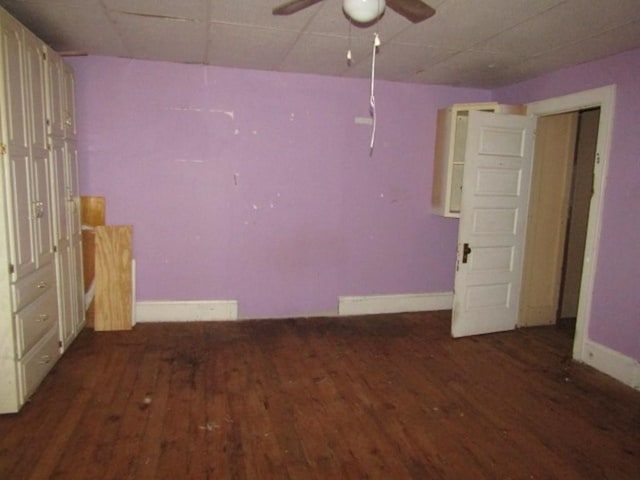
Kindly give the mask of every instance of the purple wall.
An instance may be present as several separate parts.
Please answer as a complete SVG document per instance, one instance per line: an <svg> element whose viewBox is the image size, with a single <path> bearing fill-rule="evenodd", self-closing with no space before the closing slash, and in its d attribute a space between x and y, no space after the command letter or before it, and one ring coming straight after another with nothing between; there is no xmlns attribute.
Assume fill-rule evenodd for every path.
<svg viewBox="0 0 640 480"><path fill-rule="evenodd" d="M436 110L453 103L491 100L490 91L376 82L376 104L379 116L375 151L369 156L370 126L354 124L355 117L368 117L369 81L96 57L71 59L76 73L82 194L107 197L107 224L133 224L138 300L194 300L237 299L242 317L294 316L335 310L338 296L452 291L458 221L430 215L429 206Z"/></svg>
<svg viewBox="0 0 640 480"><path fill-rule="evenodd" d="M617 84L613 134L605 196L604 214L600 244L589 334L589 338L640 361L640 296L637 283L640 276L640 86L640 50L635 50L602 60L559 71L527 82L494 91L495 99L505 102L527 102L555 97L588 89L613 84Z"/></svg>

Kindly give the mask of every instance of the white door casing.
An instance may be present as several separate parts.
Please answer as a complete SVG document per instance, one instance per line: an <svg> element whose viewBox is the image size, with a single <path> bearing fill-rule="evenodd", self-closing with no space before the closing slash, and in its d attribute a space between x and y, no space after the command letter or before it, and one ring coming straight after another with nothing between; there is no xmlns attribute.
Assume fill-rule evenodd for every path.
<svg viewBox="0 0 640 480"><path fill-rule="evenodd" d="M581 281L573 349L573 359L593 363L587 351L587 344L589 340L588 330L591 318L591 306L595 283L596 270L604 207L604 198L611 145L615 105L616 101L616 85L606 86L534 102L527 105L527 113L538 117L591 108L600 108L596 152L596 159L593 175L593 191L590 203Z"/></svg>
<svg viewBox="0 0 640 480"><path fill-rule="evenodd" d="M474 111L469 113L469 127L466 148L454 292L454 303L452 317L452 333L454 337L510 330L516 327L518 313L527 210L529 195L536 120L534 116L510 115Z"/></svg>

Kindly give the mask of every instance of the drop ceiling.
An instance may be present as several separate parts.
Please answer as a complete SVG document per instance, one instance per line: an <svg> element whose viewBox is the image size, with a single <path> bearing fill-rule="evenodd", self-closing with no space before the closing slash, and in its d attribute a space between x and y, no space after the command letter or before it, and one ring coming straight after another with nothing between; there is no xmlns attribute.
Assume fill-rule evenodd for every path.
<svg viewBox="0 0 640 480"><path fill-rule="evenodd" d="M640 47L640 0L432 0L426 2L437 10L436 16L414 25L388 8L378 23L367 28L352 27L342 11L340 0L325 0L290 16L272 16L271 10L280 0L1 0L0 4L57 51L67 55L97 55L288 72L363 78L370 75L373 35L378 32L382 42L376 61L377 78L394 81L485 88L493 88L532 78L551 71ZM353 64L347 65L346 54L351 47Z"/></svg>

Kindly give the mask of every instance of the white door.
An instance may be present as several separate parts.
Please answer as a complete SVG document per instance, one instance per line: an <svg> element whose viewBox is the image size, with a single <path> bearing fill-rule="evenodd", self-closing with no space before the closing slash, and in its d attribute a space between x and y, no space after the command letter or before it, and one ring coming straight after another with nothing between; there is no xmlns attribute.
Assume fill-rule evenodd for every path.
<svg viewBox="0 0 640 480"><path fill-rule="evenodd" d="M529 116L511 115L473 111L469 113L469 123L464 170L452 319L452 335L456 337L515 329L518 314L527 209L529 196L536 118Z"/></svg>
<svg viewBox="0 0 640 480"><path fill-rule="evenodd" d="M36 269L36 255L34 243L35 223L33 219L39 210L39 206L32 203L33 197L31 178L31 169L28 121L27 77L25 73L23 28L16 21L3 14L0 19L2 40L1 71L4 89L3 95L6 100L2 125L8 156L3 166L7 183L5 187L10 194L9 206L9 215L11 219L9 223L9 236L13 274L12 281L21 278Z"/></svg>

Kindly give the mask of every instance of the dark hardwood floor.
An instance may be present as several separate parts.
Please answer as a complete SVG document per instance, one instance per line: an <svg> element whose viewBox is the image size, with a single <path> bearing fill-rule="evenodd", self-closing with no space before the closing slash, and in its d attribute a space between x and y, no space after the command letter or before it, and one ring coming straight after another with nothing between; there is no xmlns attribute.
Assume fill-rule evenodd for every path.
<svg viewBox="0 0 640 480"><path fill-rule="evenodd" d="M640 479L640 393L570 359L571 337L566 328L544 327L456 340L449 338L449 311L363 317L181 324L142 324L130 332L103 333L84 330L20 413L0 416L0 479L136 479L457 479Z"/></svg>

